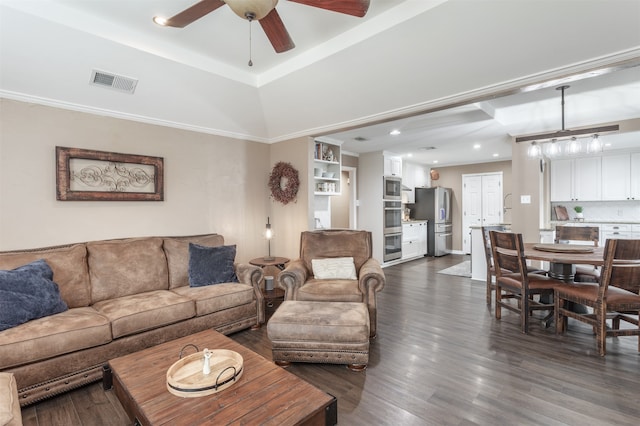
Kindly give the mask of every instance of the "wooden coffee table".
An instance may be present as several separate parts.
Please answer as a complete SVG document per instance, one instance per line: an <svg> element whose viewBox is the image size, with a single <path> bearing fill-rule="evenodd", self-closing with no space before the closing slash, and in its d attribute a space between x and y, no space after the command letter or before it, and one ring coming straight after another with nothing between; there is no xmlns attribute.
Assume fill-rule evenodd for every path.
<svg viewBox="0 0 640 426"><path fill-rule="evenodd" d="M337 402L335 398L218 332L208 330L111 360L105 368L104 377L105 388L112 384L116 395L131 419L141 425L247 424L276 425L332 425L337 423ZM179 357L180 351L188 344L195 344L200 351L206 349L227 349L238 352L244 358L244 371L237 383L217 393L195 398L184 398L171 394L166 388L166 371ZM193 354L196 350L191 347L184 349L184 355Z"/></svg>

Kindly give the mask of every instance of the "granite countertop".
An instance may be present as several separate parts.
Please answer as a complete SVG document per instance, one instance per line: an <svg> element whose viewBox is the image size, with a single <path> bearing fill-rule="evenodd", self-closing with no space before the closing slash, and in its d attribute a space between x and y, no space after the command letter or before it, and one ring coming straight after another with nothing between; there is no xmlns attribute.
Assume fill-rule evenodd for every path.
<svg viewBox="0 0 640 426"><path fill-rule="evenodd" d="M415 223L421 223L428 222L428 220L424 219L410 219L408 220L402 220L403 225L404 224Z"/></svg>

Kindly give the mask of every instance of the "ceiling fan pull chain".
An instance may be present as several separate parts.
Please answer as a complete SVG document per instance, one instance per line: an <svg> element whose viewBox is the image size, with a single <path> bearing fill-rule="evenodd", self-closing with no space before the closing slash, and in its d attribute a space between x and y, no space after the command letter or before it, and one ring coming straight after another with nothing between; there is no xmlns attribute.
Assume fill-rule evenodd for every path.
<svg viewBox="0 0 640 426"><path fill-rule="evenodd" d="M248 66L253 66L252 57L252 33L251 28L252 26L253 16L251 13L247 13L246 17L249 22L249 57Z"/></svg>

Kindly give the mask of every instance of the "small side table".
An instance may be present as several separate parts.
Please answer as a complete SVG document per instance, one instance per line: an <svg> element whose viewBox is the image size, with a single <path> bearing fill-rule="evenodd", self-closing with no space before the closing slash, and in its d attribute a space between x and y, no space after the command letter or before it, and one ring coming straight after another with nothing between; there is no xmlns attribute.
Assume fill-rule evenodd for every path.
<svg viewBox="0 0 640 426"><path fill-rule="evenodd" d="M269 290L261 289L265 300L266 307L270 308L274 308L274 301L278 305L284 300L285 292L282 288L274 288L274 290Z"/></svg>
<svg viewBox="0 0 640 426"><path fill-rule="evenodd" d="M263 285L261 289L265 300L265 313L267 317L270 317L284 299L285 293L283 289L276 287L272 290L266 290ZM263 269L270 267L274 267L281 271L285 269L286 265L290 260L289 258L281 257L275 257L271 260L265 260L263 256L249 261L250 264L261 267Z"/></svg>
<svg viewBox="0 0 640 426"><path fill-rule="evenodd" d="M286 265L290 260L289 258L281 257L274 257L270 260L266 260L263 256L249 261L250 264L264 268L268 266L274 266L281 271L285 269Z"/></svg>

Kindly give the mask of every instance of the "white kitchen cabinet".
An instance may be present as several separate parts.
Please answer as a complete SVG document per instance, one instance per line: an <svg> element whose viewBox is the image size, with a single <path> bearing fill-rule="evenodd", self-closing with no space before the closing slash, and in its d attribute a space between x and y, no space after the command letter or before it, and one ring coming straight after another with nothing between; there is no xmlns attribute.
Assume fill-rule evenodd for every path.
<svg viewBox="0 0 640 426"><path fill-rule="evenodd" d="M637 225L625 223L621 223L619 224L603 224L600 229L601 233L600 238L600 245L603 246L606 244L606 240L611 238L620 239L640 239L640 225Z"/></svg>
<svg viewBox="0 0 640 426"><path fill-rule="evenodd" d="M404 260L426 255L427 251L427 222L422 221L420 222L416 222L404 223L402 226L402 259Z"/></svg>
<svg viewBox="0 0 640 426"><path fill-rule="evenodd" d="M420 255L425 256L427 255L428 249L427 227L427 223L426 221L424 222L420 222L419 227L419 247L420 247L419 251Z"/></svg>
<svg viewBox="0 0 640 426"><path fill-rule="evenodd" d="M629 199L630 195L631 173L631 160L629 154L622 154L618 155L608 155L602 157L602 200L622 200Z"/></svg>
<svg viewBox="0 0 640 426"><path fill-rule="evenodd" d="M601 157L587 157L583 158L555 160L551 162L550 176L551 186L551 201L596 201L602 199L601 190L602 186L601 173Z"/></svg>
<svg viewBox="0 0 640 426"><path fill-rule="evenodd" d="M415 193L414 188L419 187L427 187L428 180L427 179L428 171L426 166L408 162L403 162L402 167L402 181L403 187L409 188L405 192L403 199L404 203L415 203Z"/></svg>
<svg viewBox="0 0 640 426"><path fill-rule="evenodd" d="M402 177L402 157L388 153L384 153L384 176L395 176Z"/></svg>

